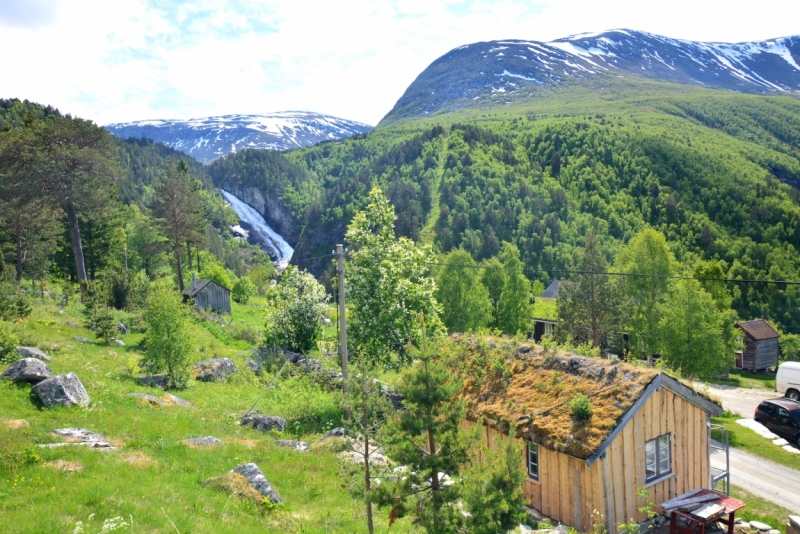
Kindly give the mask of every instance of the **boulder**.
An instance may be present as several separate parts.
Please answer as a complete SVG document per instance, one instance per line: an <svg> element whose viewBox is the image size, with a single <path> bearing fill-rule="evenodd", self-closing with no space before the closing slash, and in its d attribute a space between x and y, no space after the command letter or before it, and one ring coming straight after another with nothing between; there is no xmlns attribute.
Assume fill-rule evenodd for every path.
<svg viewBox="0 0 800 534"><path fill-rule="evenodd" d="M138 381L142 386L158 387L162 389L166 388L169 382L169 376L165 374L157 374L155 375L144 375L136 377Z"/></svg>
<svg viewBox="0 0 800 534"><path fill-rule="evenodd" d="M269 432L273 430L284 431L286 427L286 419L276 416L271 416L260 414L254 414L241 419L240 424L244 426L249 426L257 430L264 432Z"/></svg>
<svg viewBox="0 0 800 534"><path fill-rule="evenodd" d="M91 442L102 442L108 440L105 436L87 429L79 428L63 428L61 429L54 429L54 433L65 438L71 442L82 442L86 443Z"/></svg>
<svg viewBox="0 0 800 534"><path fill-rule="evenodd" d="M37 347L23 347L21 346L16 348L17 352L21 358L35 358L46 362L51 361L51 357L49 356Z"/></svg>
<svg viewBox="0 0 800 534"><path fill-rule="evenodd" d="M167 393L162 396L161 399L164 405L177 405L183 407L191 407L192 405L191 403L179 397Z"/></svg>
<svg viewBox="0 0 800 534"><path fill-rule="evenodd" d="M250 486L260 493L263 497L268 498L274 503L278 504L282 502L278 494L264 475L255 463L242 464L231 471L242 475L247 481Z"/></svg>
<svg viewBox="0 0 800 534"><path fill-rule="evenodd" d="M128 334L128 330L126 326L122 323L118 322L116 326L117 329L119 333L123 335L127 335Z"/></svg>
<svg viewBox="0 0 800 534"><path fill-rule="evenodd" d="M126 345L125 342L119 339L114 338L110 341L118 346L123 347Z"/></svg>
<svg viewBox="0 0 800 534"><path fill-rule="evenodd" d="M203 436L205 437L191 438L183 440L183 443L188 446L193 448L200 447L209 447L223 444L222 443L221 440L213 436Z"/></svg>
<svg viewBox="0 0 800 534"><path fill-rule="evenodd" d="M37 394L44 405L49 408L55 406L88 405L90 400L87 392L75 373L67 373L53 376L33 386L32 391Z"/></svg>
<svg viewBox="0 0 800 534"><path fill-rule="evenodd" d="M764 523L757 521L750 521L750 525L751 529L755 529L761 531L767 531L772 530L772 527Z"/></svg>
<svg viewBox="0 0 800 534"><path fill-rule="evenodd" d="M130 393L127 395L138 398L145 403L149 403L149 404L157 406L163 406L163 401L157 397L153 395L144 393Z"/></svg>
<svg viewBox="0 0 800 534"><path fill-rule="evenodd" d="M51 373L49 366L40 359L32 358L24 358L13 363L0 376L0 380L9 380L16 383L23 382L37 383L50 377Z"/></svg>
<svg viewBox="0 0 800 534"><path fill-rule="evenodd" d="M76 323L72 321L67 321L64 323L68 326L75 328L80 328L80 326Z"/></svg>
<svg viewBox="0 0 800 534"><path fill-rule="evenodd" d="M253 359L247 359L245 363L252 372L257 375L260 375L262 371L261 365Z"/></svg>
<svg viewBox="0 0 800 534"><path fill-rule="evenodd" d="M319 441L321 443L329 439L334 438L346 438L346 433L344 427L338 427L331 430L324 435Z"/></svg>
<svg viewBox="0 0 800 534"><path fill-rule="evenodd" d="M199 362L195 365L192 375L196 380L208 382L215 381L224 381L227 377L236 372L236 368L232 360L228 358L213 358L215 359L206 360Z"/></svg>
<svg viewBox="0 0 800 534"><path fill-rule="evenodd" d="M305 442L294 440L276 440L275 443L277 446L294 448L296 451L305 452L309 451L309 446L307 442Z"/></svg>
<svg viewBox="0 0 800 534"><path fill-rule="evenodd" d="M72 340L75 341L86 343L90 343L93 341L92 340L86 337L82 336L75 336L77 337L73 337Z"/></svg>

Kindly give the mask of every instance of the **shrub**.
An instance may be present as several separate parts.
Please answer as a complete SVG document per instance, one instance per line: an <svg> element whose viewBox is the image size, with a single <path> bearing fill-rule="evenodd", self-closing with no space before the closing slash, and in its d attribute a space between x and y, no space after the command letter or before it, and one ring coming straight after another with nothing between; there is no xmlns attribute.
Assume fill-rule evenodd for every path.
<svg viewBox="0 0 800 534"><path fill-rule="evenodd" d="M573 417L581 421L588 421L592 415L592 404L590 399L582 393L577 393L570 403L570 407Z"/></svg>
<svg viewBox="0 0 800 534"><path fill-rule="evenodd" d="M31 300L29 296L21 291L13 285L8 283L2 283L0 286L0 319L8 321L12 321L25 318L32 312Z"/></svg>
<svg viewBox="0 0 800 534"><path fill-rule="evenodd" d="M223 267L217 263L211 263L203 266L200 276L202 278L212 280L225 287L230 289L232 286L230 276L224 267Z"/></svg>
<svg viewBox="0 0 800 534"><path fill-rule="evenodd" d="M255 295L257 288L247 276L243 276L235 283L232 289L232 297L234 301L240 304L246 304L253 295Z"/></svg>
<svg viewBox="0 0 800 534"><path fill-rule="evenodd" d="M17 355L16 348L20 343L19 337L13 325L0 319L0 361L11 361L15 360Z"/></svg>
<svg viewBox="0 0 800 534"><path fill-rule="evenodd" d="M266 345L275 345L305 354L314 348L322 332L322 321L325 316L327 297L324 287L311 275L293 266L289 266L284 272L279 283L274 290L274 307L268 314L265 332Z"/></svg>
<svg viewBox="0 0 800 534"><path fill-rule="evenodd" d="M177 388L185 387L188 383L191 365L190 356L193 350L193 344L188 329L189 312L187 307L183 305L179 293L160 287L151 293L147 301L147 307L144 313L144 319L147 325L146 342L147 350L142 360L142 366L150 366L153 372L166 372L169 376L170 386Z"/></svg>
<svg viewBox="0 0 800 534"><path fill-rule="evenodd" d="M96 333L96 337L103 340L106 344L110 344L111 341L117 333L117 321L116 316L113 310L106 306L105 306L95 308L94 318L94 322L97 327Z"/></svg>

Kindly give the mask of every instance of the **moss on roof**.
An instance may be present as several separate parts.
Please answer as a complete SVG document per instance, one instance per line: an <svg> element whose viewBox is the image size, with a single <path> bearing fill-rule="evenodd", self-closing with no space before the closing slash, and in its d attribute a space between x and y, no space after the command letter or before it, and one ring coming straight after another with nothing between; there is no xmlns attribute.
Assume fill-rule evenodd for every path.
<svg viewBox="0 0 800 534"><path fill-rule="evenodd" d="M484 419L485 423L504 432L512 425L517 426L517 434L532 440L545 447L585 459L597 450L622 416L660 371L609 360L584 357L558 349L549 349L508 339L467 337L454 334L440 347L463 382L461 396L465 402L469 420ZM569 403L579 392L588 396L592 404L592 417L586 422L574 420Z"/></svg>

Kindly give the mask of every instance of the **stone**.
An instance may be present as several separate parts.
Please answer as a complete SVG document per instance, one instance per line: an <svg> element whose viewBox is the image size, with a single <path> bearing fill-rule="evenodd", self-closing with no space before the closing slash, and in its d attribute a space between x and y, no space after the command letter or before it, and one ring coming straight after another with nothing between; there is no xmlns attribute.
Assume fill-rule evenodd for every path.
<svg viewBox="0 0 800 534"><path fill-rule="evenodd" d="M166 388L169 382L169 376L165 374L158 374L154 375L146 375L138 376L137 379L140 385L152 387L157 387L162 389Z"/></svg>
<svg viewBox="0 0 800 534"><path fill-rule="evenodd" d="M294 440L276 440L275 443L277 446L294 448L296 451L305 452L309 451L309 446L307 442L305 442Z"/></svg>
<svg viewBox="0 0 800 534"><path fill-rule="evenodd" d="M782 447L788 445L788 441L782 438L777 438L779 439L773 440L773 444Z"/></svg>
<svg viewBox="0 0 800 534"><path fill-rule="evenodd" d="M192 407L191 403L181 398L168 393L165 393L161 398L162 402L166 405L176 405L182 407Z"/></svg>
<svg viewBox="0 0 800 534"><path fill-rule="evenodd" d="M137 398L146 403L157 406L163 406L163 401L157 397L153 395L144 393L130 393L127 395Z"/></svg>
<svg viewBox="0 0 800 534"><path fill-rule="evenodd" d="M193 448L200 447L209 447L223 444L222 441L217 438L213 436L203 436L205 437L191 438L183 440L183 443L188 446Z"/></svg>
<svg viewBox="0 0 800 534"><path fill-rule="evenodd" d="M250 463L241 465L232 470L232 472L240 474L247 480L248 484L266 498L268 498L274 503L278 504L282 502L281 498L255 463Z"/></svg>
<svg viewBox="0 0 800 534"><path fill-rule="evenodd" d="M253 359L247 359L245 363L252 372L257 375L260 375L262 370L261 365Z"/></svg>
<svg viewBox="0 0 800 534"><path fill-rule="evenodd" d="M75 336L77 337L73 337L72 340L75 341L86 343L90 343L93 341L92 340L86 337L82 336Z"/></svg>
<svg viewBox="0 0 800 534"><path fill-rule="evenodd" d="M282 352L283 358L293 364L297 364L299 360L303 358L303 354L294 352L284 349Z"/></svg>
<svg viewBox="0 0 800 534"><path fill-rule="evenodd" d="M783 449L790 453L796 454L800 454L800 449L797 448L791 445L786 445L782 447Z"/></svg>
<svg viewBox="0 0 800 534"><path fill-rule="evenodd" d="M72 373L56 375L44 380L33 386L32 391L37 394L44 405L48 408L55 406L88 405L90 400L89 396L84 387L75 373L71 372Z"/></svg>
<svg viewBox="0 0 800 534"><path fill-rule="evenodd" d="M36 358L25 358L17 361L10 365L0 376L0 380L9 380L16 383L24 382L37 383L50 377L51 371L48 365L41 360Z"/></svg>
<svg viewBox="0 0 800 534"><path fill-rule="evenodd" d="M126 345L125 342L119 339L113 337L112 342L118 346L123 347Z"/></svg>
<svg viewBox="0 0 800 534"><path fill-rule="evenodd" d="M777 439L780 437L768 430L766 427L752 419L738 419L736 423L752 430L761 436L768 439L773 440Z"/></svg>
<svg viewBox="0 0 800 534"><path fill-rule="evenodd" d="M75 328L80 328L80 326L76 323L72 321L67 321L64 323L68 326Z"/></svg>
<svg viewBox="0 0 800 534"><path fill-rule="evenodd" d="M329 439L334 438L346 438L346 433L344 427L338 427L331 430L324 435L319 441L321 443Z"/></svg>
<svg viewBox="0 0 800 534"><path fill-rule="evenodd" d="M196 380L208 382L215 381L224 381L227 377L236 372L235 364L228 358L213 358L215 359L206 360L199 362L195 365L192 375Z"/></svg>
<svg viewBox="0 0 800 534"><path fill-rule="evenodd" d="M271 416L260 414L255 414L241 419L240 424L244 426L249 426L257 430L264 432L269 432L273 430L284 431L286 427L286 419L276 416Z"/></svg>
<svg viewBox="0 0 800 534"><path fill-rule="evenodd" d="M767 534L782 534L780 530L774 529L770 529Z"/></svg>
<svg viewBox="0 0 800 534"><path fill-rule="evenodd" d="M128 330L126 326L122 323L118 322L116 326L117 329L119 333L123 335L127 335L128 334Z"/></svg>
<svg viewBox="0 0 800 534"><path fill-rule="evenodd" d="M20 346L15 349L21 358L35 358L46 362L51 361L51 357L49 356L37 347L24 347Z"/></svg>
<svg viewBox="0 0 800 534"><path fill-rule="evenodd" d="M79 428L64 428L60 429L55 429L53 432L58 435L67 438L68 441L75 442L100 442L108 440L105 436L87 429Z"/></svg>
<svg viewBox="0 0 800 534"><path fill-rule="evenodd" d="M772 527L764 523L757 521L750 521L750 525L751 529L755 529L761 531L767 531L772 530Z"/></svg>
<svg viewBox="0 0 800 534"><path fill-rule="evenodd" d="M517 352L521 354L525 354L529 353L533 349L528 345L524 344L519 347Z"/></svg>

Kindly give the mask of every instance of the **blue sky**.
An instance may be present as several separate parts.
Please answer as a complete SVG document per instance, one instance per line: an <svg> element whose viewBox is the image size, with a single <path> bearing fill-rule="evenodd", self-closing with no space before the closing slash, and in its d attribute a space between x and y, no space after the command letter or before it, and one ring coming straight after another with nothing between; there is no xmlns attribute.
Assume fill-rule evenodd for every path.
<svg viewBox="0 0 800 534"><path fill-rule="evenodd" d="M416 76L432 61L456 46L477 41L514 38L546 41L577 33L625 27L694 40L739 42L800 34L800 2L796 0L728 1L710 0L419 0L271 1L249 0L0 0L0 47L4 52L4 74L0 81L0 97L28 98L103 124L138 119L195 117L221 114L297 110L315 111L374 124L389 110Z"/></svg>

